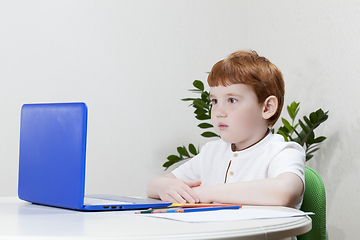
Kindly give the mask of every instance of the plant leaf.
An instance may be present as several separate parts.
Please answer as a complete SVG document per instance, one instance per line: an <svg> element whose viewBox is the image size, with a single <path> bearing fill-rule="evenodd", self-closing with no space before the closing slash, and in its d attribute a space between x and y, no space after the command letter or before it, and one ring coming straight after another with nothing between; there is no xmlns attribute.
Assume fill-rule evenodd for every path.
<svg viewBox="0 0 360 240"><path fill-rule="evenodd" d="M319 123L320 124L328 119L328 112L330 111L328 111L324 113L322 109L320 107L320 109L316 111L319 117L320 118Z"/></svg>
<svg viewBox="0 0 360 240"><path fill-rule="evenodd" d="M294 131L298 137L292 140L298 143L302 146L304 146L304 144L306 140L307 136L305 132L302 130L299 134L296 130Z"/></svg>
<svg viewBox="0 0 360 240"><path fill-rule="evenodd" d="M308 126L304 124L300 119L299 122L299 123L303 131L307 134L309 131L309 130Z"/></svg>
<svg viewBox="0 0 360 240"><path fill-rule="evenodd" d="M200 135L206 138L215 137L219 137L216 133L210 132L208 131L203 133Z"/></svg>
<svg viewBox="0 0 360 240"><path fill-rule="evenodd" d="M292 120L296 119L295 118L295 114L293 110L290 106L287 106L287 110L289 115Z"/></svg>
<svg viewBox="0 0 360 240"><path fill-rule="evenodd" d="M166 170L172 165L175 163L173 162L168 161L166 162L162 165L165 169Z"/></svg>
<svg viewBox="0 0 360 240"><path fill-rule="evenodd" d="M203 85L202 81L198 80L196 80L193 82L193 86L202 91L204 91L204 83Z"/></svg>
<svg viewBox="0 0 360 240"><path fill-rule="evenodd" d="M200 93L201 95L202 91L198 89L189 89L189 91L196 93Z"/></svg>
<svg viewBox="0 0 360 240"><path fill-rule="evenodd" d="M294 121L298 112L300 108L298 107L300 103L296 103L294 100L288 107L287 105L287 110L290 117L293 121Z"/></svg>
<svg viewBox="0 0 360 240"><path fill-rule="evenodd" d="M293 130L292 126L290 124L286 119L282 118L282 121L284 125L289 132L292 132Z"/></svg>
<svg viewBox="0 0 360 240"><path fill-rule="evenodd" d="M295 116L294 120L295 119L300 109L301 108L297 108L295 111L294 116Z"/></svg>
<svg viewBox="0 0 360 240"><path fill-rule="evenodd" d="M289 141L287 135L288 134L285 134L282 130L278 130L278 134L279 134L283 136L285 141L288 142Z"/></svg>
<svg viewBox="0 0 360 240"><path fill-rule="evenodd" d="M306 154L306 162L310 160L313 156L312 154Z"/></svg>
<svg viewBox="0 0 360 240"><path fill-rule="evenodd" d="M182 156L185 156L190 157L188 152L185 147L178 147L177 149L178 153Z"/></svg>
<svg viewBox="0 0 360 240"><path fill-rule="evenodd" d="M208 115L206 114L198 114L198 116L197 114L195 118L199 120L208 120L212 118Z"/></svg>
<svg viewBox="0 0 360 240"><path fill-rule="evenodd" d="M310 151L307 151L306 154L311 154L317 151L318 149L319 151L319 147L315 148Z"/></svg>
<svg viewBox="0 0 360 240"><path fill-rule="evenodd" d="M317 110L316 113L319 119L322 119L323 118L325 114L321 108Z"/></svg>
<svg viewBox="0 0 360 240"><path fill-rule="evenodd" d="M307 125L311 128L313 127L313 123L305 116L303 118Z"/></svg>
<svg viewBox="0 0 360 240"><path fill-rule="evenodd" d="M210 101L209 94L207 92L203 92L201 95L201 98L204 102L209 103Z"/></svg>
<svg viewBox="0 0 360 240"><path fill-rule="evenodd" d="M205 114L209 111L208 110L201 108L195 108L197 109L193 112L196 114Z"/></svg>
<svg viewBox="0 0 360 240"><path fill-rule="evenodd" d="M294 100L290 105L290 106L293 110L295 113L295 110L299 110L300 108L299 109L300 102L296 103Z"/></svg>
<svg viewBox="0 0 360 240"><path fill-rule="evenodd" d="M307 144L310 145L314 143L314 141L315 135L313 131L310 131L308 135L307 133L308 137L308 139L306 141Z"/></svg>
<svg viewBox="0 0 360 240"><path fill-rule="evenodd" d="M181 99L181 101L193 101L197 99L198 98L183 98L185 99Z"/></svg>
<svg viewBox="0 0 360 240"><path fill-rule="evenodd" d="M310 117L310 121L315 124L318 123L319 119L317 113L316 112L312 112L309 117Z"/></svg>
<svg viewBox="0 0 360 240"><path fill-rule="evenodd" d="M208 128L212 128L214 126L212 124L208 123L201 123L197 126L200 128L204 129Z"/></svg>
<svg viewBox="0 0 360 240"><path fill-rule="evenodd" d="M285 133L287 135L289 135L290 131L284 126L280 126L282 127L279 127L278 132L281 131Z"/></svg>
<svg viewBox="0 0 360 240"><path fill-rule="evenodd" d="M201 107L199 108L209 109L209 105L201 99L195 99L193 103L195 107Z"/></svg>
<svg viewBox="0 0 360 240"><path fill-rule="evenodd" d="M195 155L199 154L198 153L194 145L190 143L189 146L189 150L191 154Z"/></svg>
<svg viewBox="0 0 360 240"><path fill-rule="evenodd" d="M321 137L316 137L318 138L314 139L313 143L320 143L324 141L325 139L326 141L326 137L323 136L319 136Z"/></svg>
<svg viewBox="0 0 360 240"><path fill-rule="evenodd" d="M178 156L174 155L169 155L167 158L169 161L174 162L180 161L182 159Z"/></svg>

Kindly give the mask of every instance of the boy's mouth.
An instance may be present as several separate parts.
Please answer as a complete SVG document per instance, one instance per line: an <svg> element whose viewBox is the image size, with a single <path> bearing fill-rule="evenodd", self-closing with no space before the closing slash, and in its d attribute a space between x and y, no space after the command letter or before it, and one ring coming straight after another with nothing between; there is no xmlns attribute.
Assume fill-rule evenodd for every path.
<svg viewBox="0 0 360 240"><path fill-rule="evenodd" d="M228 125L221 123L219 124L218 125L219 130L224 130L229 127L228 126Z"/></svg>

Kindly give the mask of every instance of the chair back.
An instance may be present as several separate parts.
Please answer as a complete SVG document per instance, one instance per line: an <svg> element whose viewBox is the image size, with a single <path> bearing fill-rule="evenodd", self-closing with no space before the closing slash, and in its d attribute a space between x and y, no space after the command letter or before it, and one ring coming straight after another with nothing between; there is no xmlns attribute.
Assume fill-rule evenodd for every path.
<svg viewBox="0 0 360 240"><path fill-rule="evenodd" d="M311 215L312 223L312 229L308 232L304 234L297 237L298 240L326 240L327 236L326 231L326 200L325 187L323 182L319 174L309 167L305 166L305 190L301 210L305 212L312 212L316 215Z"/></svg>

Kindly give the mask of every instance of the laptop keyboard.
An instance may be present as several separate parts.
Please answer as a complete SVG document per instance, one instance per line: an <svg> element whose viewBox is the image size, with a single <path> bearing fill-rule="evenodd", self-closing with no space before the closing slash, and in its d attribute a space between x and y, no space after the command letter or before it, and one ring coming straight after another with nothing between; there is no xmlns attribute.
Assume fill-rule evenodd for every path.
<svg viewBox="0 0 360 240"><path fill-rule="evenodd" d="M98 198L90 197L84 197L84 205L119 205L130 204L134 204L131 202L125 202L113 200L102 199Z"/></svg>

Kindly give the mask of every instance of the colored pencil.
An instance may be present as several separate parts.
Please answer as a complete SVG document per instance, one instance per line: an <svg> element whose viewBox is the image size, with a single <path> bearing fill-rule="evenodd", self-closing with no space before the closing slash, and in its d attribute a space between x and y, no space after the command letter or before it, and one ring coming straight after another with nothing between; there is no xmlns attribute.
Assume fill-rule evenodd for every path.
<svg viewBox="0 0 360 240"><path fill-rule="evenodd" d="M152 209L136 212L136 214L145 214L164 213L181 213L192 212L211 211L221 210L232 209L240 209L241 206L239 205L228 205L224 206L208 207L187 208L178 208L160 209Z"/></svg>
<svg viewBox="0 0 360 240"><path fill-rule="evenodd" d="M229 209L238 209L241 207L239 206L223 206L219 207L208 207L192 208L185 208L174 211L180 213L193 212L210 211L224 210Z"/></svg>

